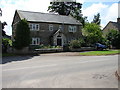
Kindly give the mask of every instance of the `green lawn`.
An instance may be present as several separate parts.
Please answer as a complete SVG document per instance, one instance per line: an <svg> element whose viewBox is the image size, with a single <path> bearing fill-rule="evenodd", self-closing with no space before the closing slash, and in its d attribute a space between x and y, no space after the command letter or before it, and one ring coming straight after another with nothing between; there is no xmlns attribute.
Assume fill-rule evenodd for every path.
<svg viewBox="0 0 120 90"><path fill-rule="evenodd" d="M107 55L120 54L120 50L110 50L106 51L95 51L83 52L79 54L81 55L90 56L94 55L92 56L97 55Z"/></svg>

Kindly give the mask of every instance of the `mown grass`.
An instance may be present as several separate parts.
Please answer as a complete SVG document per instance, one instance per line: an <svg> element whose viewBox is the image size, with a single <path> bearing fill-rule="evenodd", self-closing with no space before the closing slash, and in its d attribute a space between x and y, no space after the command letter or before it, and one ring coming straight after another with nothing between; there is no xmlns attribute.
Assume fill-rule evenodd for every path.
<svg viewBox="0 0 120 90"><path fill-rule="evenodd" d="M100 56L98 55L107 55L120 54L120 50L109 50L107 51L96 51L84 52L80 53L80 55L88 56L92 56L96 55Z"/></svg>

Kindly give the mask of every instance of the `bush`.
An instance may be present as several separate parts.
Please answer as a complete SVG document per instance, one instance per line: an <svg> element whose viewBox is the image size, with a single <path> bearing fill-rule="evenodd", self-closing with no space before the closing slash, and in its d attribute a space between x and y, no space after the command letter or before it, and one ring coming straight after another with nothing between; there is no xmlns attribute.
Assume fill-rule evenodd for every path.
<svg viewBox="0 0 120 90"><path fill-rule="evenodd" d="M72 40L70 43L70 48L81 48L81 44L80 40Z"/></svg>
<svg viewBox="0 0 120 90"><path fill-rule="evenodd" d="M107 39L109 43L109 47L111 44L113 47L120 48L120 32L116 30L110 30L106 36Z"/></svg>
<svg viewBox="0 0 120 90"><path fill-rule="evenodd" d="M21 49L30 45L31 41L30 35L30 31L27 21L25 19L21 20L17 25L17 28L15 34L15 38L14 36L15 41L13 42L13 46L17 49Z"/></svg>
<svg viewBox="0 0 120 90"><path fill-rule="evenodd" d="M7 52L8 46L12 46L12 41L11 40L7 38L3 38L2 41L2 52L5 53Z"/></svg>
<svg viewBox="0 0 120 90"><path fill-rule="evenodd" d="M85 46L86 42L85 44L85 41L83 37L81 38L79 38L79 42L81 43L81 46Z"/></svg>

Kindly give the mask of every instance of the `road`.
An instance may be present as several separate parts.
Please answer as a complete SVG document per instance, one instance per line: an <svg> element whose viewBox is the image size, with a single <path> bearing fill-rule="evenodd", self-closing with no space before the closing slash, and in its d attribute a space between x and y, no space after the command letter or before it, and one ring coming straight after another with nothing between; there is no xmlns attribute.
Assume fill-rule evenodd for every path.
<svg viewBox="0 0 120 90"><path fill-rule="evenodd" d="M55 54L45 54L38 56L27 56L9 57L3 58L4 62L6 60L10 61L9 60L12 62L7 62L3 64L2 65L2 87L5 88L118 88L118 82L114 74L117 69L118 65L118 55L100 56L76 56L64 55L64 52L63 55Z"/></svg>

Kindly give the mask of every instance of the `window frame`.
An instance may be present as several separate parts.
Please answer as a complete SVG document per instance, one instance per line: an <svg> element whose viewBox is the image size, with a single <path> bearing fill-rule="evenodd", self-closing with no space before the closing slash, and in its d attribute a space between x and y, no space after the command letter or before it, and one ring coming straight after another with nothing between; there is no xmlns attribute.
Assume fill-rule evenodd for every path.
<svg viewBox="0 0 120 90"><path fill-rule="evenodd" d="M29 23L29 27L31 31L39 31L40 25L38 24Z"/></svg>
<svg viewBox="0 0 120 90"><path fill-rule="evenodd" d="M32 40L31 45L40 45L40 38L38 37L32 37ZM34 42L35 42L35 43L34 44Z"/></svg>
<svg viewBox="0 0 120 90"><path fill-rule="evenodd" d="M53 24L49 24L49 31L53 31Z"/></svg>
<svg viewBox="0 0 120 90"><path fill-rule="evenodd" d="M62 30L62 25L59 25L59 30Z"/></svg>
<svg viewBox="0 0 120 90"><path fill-rule="evenodd" d="M73 26L69 25L68 27L68 31L71 32L76 32L77 30L77 26Z"/></svg>

